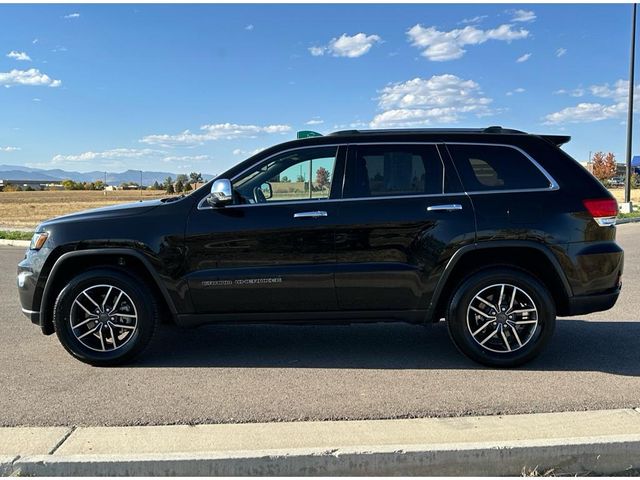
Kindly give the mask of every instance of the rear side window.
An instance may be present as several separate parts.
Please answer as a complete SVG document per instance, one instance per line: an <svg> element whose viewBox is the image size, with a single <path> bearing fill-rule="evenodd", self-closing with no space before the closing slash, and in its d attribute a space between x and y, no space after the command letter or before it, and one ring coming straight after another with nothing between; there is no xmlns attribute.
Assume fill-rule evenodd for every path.
<svg viewBox="0 0 640 480"><path fill-rule="evenodd" d="M431 194L443 194L443 165L435 145L379 145L359 146L355 147L355 154L351 155L347 171L345 198Z"/></svg>
<svg viewBox="0 0 640 480"><path fill-rule="evenodd" d="M529 189L550 188L550 183L546 176L524 155L518 150L505 146L483 145L462 145L448 144L447 147L460 174L465 190L469 192L480 191Z"/></svg>

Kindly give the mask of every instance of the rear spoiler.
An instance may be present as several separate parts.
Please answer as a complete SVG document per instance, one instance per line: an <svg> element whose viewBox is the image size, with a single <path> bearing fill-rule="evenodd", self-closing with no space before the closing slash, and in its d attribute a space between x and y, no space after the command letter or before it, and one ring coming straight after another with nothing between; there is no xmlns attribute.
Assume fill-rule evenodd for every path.
<svg viewBox="0 0 640 480"><path fill-rule="evenodd" d="M540 137L549 142L559 147L567 143L571 140L571 136L561 135L539 135Z"/></svg>

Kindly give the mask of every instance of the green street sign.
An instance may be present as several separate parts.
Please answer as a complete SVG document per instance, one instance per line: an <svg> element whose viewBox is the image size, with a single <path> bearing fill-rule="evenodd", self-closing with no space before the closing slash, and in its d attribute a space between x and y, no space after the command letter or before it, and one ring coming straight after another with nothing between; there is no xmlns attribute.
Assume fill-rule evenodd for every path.
<svg viewBox="0 0 640 480"><path fill-rule="evenodd" d="M303 131L298 131L297 134L297 139L301 139L305 138L316 137L322 136L322 134L312 131L307 130Z"/></svg>

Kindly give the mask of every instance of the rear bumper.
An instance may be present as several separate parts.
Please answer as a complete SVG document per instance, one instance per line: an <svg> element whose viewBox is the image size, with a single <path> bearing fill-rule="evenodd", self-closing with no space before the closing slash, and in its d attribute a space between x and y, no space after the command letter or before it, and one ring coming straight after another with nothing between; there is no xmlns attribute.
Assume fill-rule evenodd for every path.
<svg viewBox="0 0 640 480"><path fill-rule="evenodd" d="M624 259L624 251L613 241L600 241L598 242L582 242L569 245L563 256L559 259L572 290L565 302L558 306L558 316L565 316L582 315L607 310L613 307L620 293Z"/></svg>
<svg viewBox="0 0 640 480"><path fill-rule="evenodd" d="M581 315L595 312L608 310L613 307L617 300L620 293L620 288L616 288L614 291L606 293L592 295L578 296L572 297L568 299L568 309L567 316Z"/></svg>

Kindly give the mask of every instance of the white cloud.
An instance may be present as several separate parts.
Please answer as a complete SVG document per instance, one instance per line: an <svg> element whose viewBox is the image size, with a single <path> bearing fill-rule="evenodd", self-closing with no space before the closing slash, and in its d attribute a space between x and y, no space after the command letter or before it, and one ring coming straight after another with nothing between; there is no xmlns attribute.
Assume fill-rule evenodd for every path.
<svg viewBox="0 0 640 480"><path fill-rule="evenodd" d="M525 88L519 87L511 91L506 92L507 97L508 96L511 96L516 93L523 93L527 90L523 89Z"/></svg>
<svg viewBox="0 0 640 480"><path fill-rule="evenodd" d="M359 33L352 36L344 34L337 38L332 39L327 46L313 46L309 48L311 55L316 56L320 56L326 53L336 57L341 57L356 58L368 53L374 44L381 42L381 38L377 35L367 35L363 33Z"/></svg>
<svg viewBox="0 0 640 480"><path fill-rule="evenodd" d="M79 18L80 16L80 14L76 12L77 13L72 13L64 16L63 18L68 19L72 19Z"/></svg>
<svg viewBox="0 0 640 480"><path fill-rule="evenodd" d="M522 9L519 9L514 11L508 12L512 14L513 16L511 21L518 22L532 22L537 18L534 12Z"/></svg>
<svg viewBox="0 0 640 480"><path fill-rule="evenodd" d="M310 52L312 56L319 56L324 55L325 51L325 47L321 47L313 46L309 48L309 52Z"/></svg>
<svg viewBox="0 0 640 480"><path fill-rule="evenodd" d="M0 85L4 85L5 87L9 87L17 85L40 86L59 87L62 81L53 79L47 75L34 68L27 70L18 70L14 69L9 72L0 72Z"/></svg>
<svg viewBox="0 0 640 480"><path fill-rule="evenodd" d="M526 29L515 30L512 25L504 24L492 29L483 30L470 25L461 29L456 29L449 31L441 31L434 27L425 28L421 24L417 24L406 31L412 46L422 49L421 55L432 61L447 61L461 58L466 51L463 47L467 45L478 45L490 40L494 40L510 42L528 37L529 33Z"/></svg>
<svg viewBox="0 0 640 480"><path fill-rule="evenodd" d="M582 96L588 91L594 97L602 99L611 100L613 103L593 102L584 102L580 103L575 106L565 108L559 111L548 114L544 118L546 124L580 123L584 123L624 117L627 113L628 94L629 82L621 79L610 85L607 83L599 85L592 85L587 90L580 88L572 91L560 90L553 93L568 93L573 96ZM636 88L636 93L634 97L634 103L640 101L640 84Z"/></svg>
<svg viewBox="0 0 640 480"><path fill-rule="evenodd" d="M118 148L99 152L89 151L74 155L63 155L59 154L54 156L51 161L52 164L57 164L71 162L89 162L97 160L116 160L131 159L152 158L156 158L165 153L162 151L150 149L141 149Z"/></svg>
<svg viewBox="0 0 640 480"><path fill-rule="evenodd" d="M613 99L617 101L625 101L628 99L629 85L629 81L618 79L611 87L608 83L600 85L593 85L589 87L591 94L597 97L604 98ZM640 93L638 90L639 86L635 86L635 96L634 101L636 101L637 97Z"/></svg>
<svg viewBox="0 0 640 480"><path fill-rule="evenodd" d="M572 89L574 90L560 89L553 92L551 92L555 95L560 95L567 94L573 97L583 97L586 92L584 88L578 87L580 88Z"/></svg>
<svg viewBox="0 0 640 480"><path fill-rule="evenodd" d="M21 150L21 148L20 147L10 146L6 146L4 147L0 146L0 151L5 152L12 152Z"/></svg>
<svg viewBox="0 0 640 480"><path fill-rule="evenodd" d="M460 23L463 24L475 24L480 23L487 18L488 18L488 15L481 15L470 18L463 19Z"/></svg>
<svg viewBox="0 0 640 480"><path fill-rule="evenodd" d="M307 125L319 125L324 123L325 122L321 119L317 118L313 118L305 123Z"/></svg>
<svg viewBox="0 0 640 480"><path fill-rule="evenodd" d="M5 55L9 58L11 58L20 61L31 61L31 59L27 53L25 52L19 52L14 50Z"/></svg>
<svg viewBox="0 0 640 480"><path fill-rule="evenodd" d="M531 56L532 55L531 53L527 53L517 58L516 62L518 63L522 63L527 61Z"/></svg>
<svg viewBox="0 0 640 480"><path fill-rule="evenodd" d="M561 57L565 55L567 53L567 49L563 48L558 48L555 53L555 54L557 57Z"/></svg>
<svg viewBox="0 0 640 480"><path fill-rule="evenodd" d="M592 122L617 117L626 112L626 106L624 103L609 105L605 105L598 103L580 103L573 107L568 107L556 112L549 114L545 116L545 124L580 123Z"/></svg>
<svg viewBox="0 0 640 480"><path fill-rule="evenodd" d="M254 29L254 25L253 24L249 24L245 26L244 29L248 31L252 31Z"/></svg>
<svg viewBox="0 0 640 480"><path fill-rule="evenodd" d="M287 125L269 125L265 126L247 125L243 125L228 123L205 125L200 127L201 133L193 133L189 129L177 134L156 134L143 137L140 141L147 144L154 144L167 146L184 145L198 145L206 142L224 139L247 138L255 137L260 134L268 134L285 133L290 131L291 127Z"/></svg>
<svg viewBox="0 0 640 480"><path fill-rule="evenodd" d="M36 97L37 98L32 98L32 101L35 102L41 102L41 99Z"/></svg>
<svg viewBox="0 0 640 480"><path fill-rule="evenodd" d="M252 156L264 150L265 150L266 147L261 147L250 151L239 149L235 149L232 151L233 155L237 155L235 156L241 155L247 157L247 158Z"/></svg>
<svg viewBox="0 0 640 480"><path fill-rule="evenodd" d="M370 123L370 127L397 126L415 126L454 123L466 115L471 114L478 116L484 116L493 114L489 106L493 99L485 97L478 84L471 80L465 80L451 74L435 75L430 78L416 78L403 82L389 85L382 90L378 100L378 105L382 112L376 116Z"/></svg>
<svg viewBox="0 0 640 480"><path fill-rule="evenodd" d="M209 160L212 158L208 155L198 155L190 156L167 156L161 159L164 163L185 162L197 162Z"/></svg>

